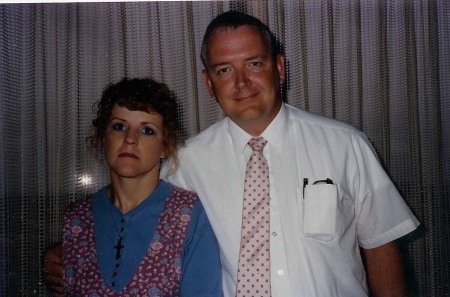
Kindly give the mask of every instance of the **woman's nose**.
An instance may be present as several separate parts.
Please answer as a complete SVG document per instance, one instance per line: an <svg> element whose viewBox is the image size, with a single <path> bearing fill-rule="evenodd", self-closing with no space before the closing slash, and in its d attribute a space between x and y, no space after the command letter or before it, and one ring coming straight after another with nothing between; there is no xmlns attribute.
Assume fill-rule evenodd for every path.
<svg viewBox="0 0 450 297"><path fill-rule="evenodd" d="M137 133L133 131L131 129L127 131L125 135L124 142L128 144L134 144L138 143L138 137Z"/></svg>

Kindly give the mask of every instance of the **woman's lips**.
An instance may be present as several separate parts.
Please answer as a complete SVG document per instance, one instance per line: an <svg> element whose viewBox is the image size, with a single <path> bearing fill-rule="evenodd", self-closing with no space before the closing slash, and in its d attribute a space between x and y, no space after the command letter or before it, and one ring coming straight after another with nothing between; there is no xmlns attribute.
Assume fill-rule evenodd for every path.
<svg viewBox="0 0 450 297"><path fill-rule="evenodd" d="M118 157L125 157L137 159L139 158L135 155L131 153L122 153L118 155L120 156Z"/></svg>

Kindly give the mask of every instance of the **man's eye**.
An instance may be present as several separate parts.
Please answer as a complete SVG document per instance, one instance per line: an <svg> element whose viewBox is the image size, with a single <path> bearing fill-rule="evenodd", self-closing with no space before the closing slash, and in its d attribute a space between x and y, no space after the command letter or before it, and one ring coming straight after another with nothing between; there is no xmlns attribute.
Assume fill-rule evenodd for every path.
<svg viewBox="0 0 450 297"><path fill-rule="evenodd" d="M250 66L253 67L257 67L262 65L262 63L258 61L252 61L254 62L250 62Z"/></svg>
<svg viewBox="0 0 450 297"><path fill-rule="evenodd" d="M113 125L112 128L117 131L121 131L125 129L125 125L120 123L117 123Z"/></svg>
<svg viewBox="0 0 450 297"><path fill-rule="evenodd" d="M146 127L142 130L143 132L143 133L147 135L151 135L155 134L154 130L148 127Z"/></svg>
<svg viewBox="0 0 450 297"><path fill-rule="evenodd" d="M226 73L227 71L228 73L228 68L222 68L217 71L218 75L222 75Z"/></svg>

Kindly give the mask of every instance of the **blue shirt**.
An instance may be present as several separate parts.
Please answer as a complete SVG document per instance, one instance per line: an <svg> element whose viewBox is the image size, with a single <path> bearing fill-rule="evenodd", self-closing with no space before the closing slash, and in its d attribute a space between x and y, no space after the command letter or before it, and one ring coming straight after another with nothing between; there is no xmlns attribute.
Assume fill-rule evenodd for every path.
<svg viewBox="0 0 450 297"><path fill-rule="evenodd" d="M120 291L130 281L144 256L156 229L159 219L167 198L174 186L161 180L159 185L151 195L138 206L130 212L123 214L109 201L107 194L108 186L98 191L93 198L94 224L96 247L100 269L105 282L115 291ZM182 277L180 281L180 296L222 296L222 284L220 258L217 241L202 205L198 198L194 205L183 246L182 257ZM120 251L120 257L116 260L119 234L124 238L121 243L124 247Z"/></svg>

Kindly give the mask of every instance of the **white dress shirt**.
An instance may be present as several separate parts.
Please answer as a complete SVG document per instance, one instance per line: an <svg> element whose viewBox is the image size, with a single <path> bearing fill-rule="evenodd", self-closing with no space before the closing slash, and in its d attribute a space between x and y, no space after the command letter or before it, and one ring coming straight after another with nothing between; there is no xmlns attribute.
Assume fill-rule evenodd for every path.
<svg viewBox="0 0 450 297"><path fill-rule="evenodd" d="M268 141L263 153L268 161L270 178L271 279L272 297L304 296L367 296L368 292L365 273L358 247L372 248L385 244L414 230L419 224L381 166L372 147L364 134L351 125L283 104L279 114L261 135ZM219 243L222 264L224 296L235 296L241 225L245 168L252 150L247 144L251 137L228 118L224 118L201 133L188 140L185 147L179 151L180 165L175 174L168 176L168 180L174 184L197 192L203 204ZM161 177L164 177L168 166L164 166ZM306 178L309 184L304 186Z"/></svg>

